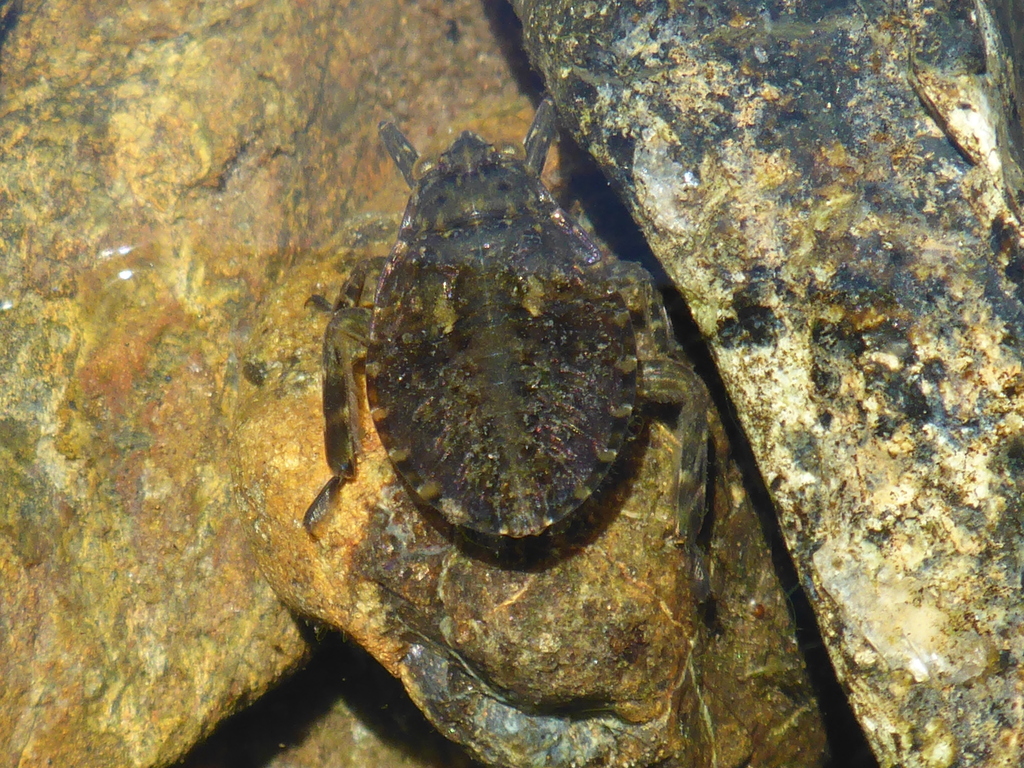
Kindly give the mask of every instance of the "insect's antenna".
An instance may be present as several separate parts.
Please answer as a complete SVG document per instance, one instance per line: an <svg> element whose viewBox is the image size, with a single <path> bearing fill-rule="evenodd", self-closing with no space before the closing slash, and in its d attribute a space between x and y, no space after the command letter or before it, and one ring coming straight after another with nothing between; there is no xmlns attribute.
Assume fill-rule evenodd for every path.
<svg viewBox="0 0 1024 768"><path fill-rule="evenodd" d="M382 121L378 127L379 133L386 149L405 179L410 188L414 186L413 168L419 156L418 153L401 131L390 121Z"/></svg>
<svg viewBox="0 0 1024 768"><path fill-rule="evenodd" d="M524 145L526 152L526 165L533 170L538 177L543 169L550 145L554 137L556 116L553 100L548 96L541 101L533 120L524 140Z"/></svg>

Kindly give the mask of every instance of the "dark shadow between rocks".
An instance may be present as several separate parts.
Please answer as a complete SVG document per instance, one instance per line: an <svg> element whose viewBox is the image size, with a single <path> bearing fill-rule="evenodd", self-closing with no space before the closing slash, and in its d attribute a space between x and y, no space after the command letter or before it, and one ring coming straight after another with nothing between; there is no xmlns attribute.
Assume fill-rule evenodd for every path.
<svg viewBox="0 0 1024 768"><path fill-rule="evenodd" d="M691 359L708 386L728 437L732 452L743 475L744 485L760 522L762 532L770 548L774 570L787 597L796 630L798 645L805 662L826 730L830 756L824 768L877 768L878 763L850 706L845 692L838 681L822 639L815 616L784 542L770 495L758 468L751 448L706 347L691 342L685 345ZM682 329L685 338L697 333L696 326L682 297L673 289L666 289L666 300L678 335Z"/></svg>
<svg viewBox="0 0 1024 768"><path fill-rule="evenodd" d="M316 724L343 703L350 717L372 732L379 741L409 758L418 760L417 765L474 768L478 766L460 748L440 735L429 723L408 697L402 685L361 648L338 633L331 631L323 634L310 663L250 707L223 722L206 741L199 745L179 764L186 768L262 768L277 764L275 758L315 734ZM288 759L287 765L303 764ZM311 640L316 632L309 629Z"/></svg>
<svg viewBox="0 0 1024 768"><path fill-rule="evenodd" d="M23 9L23 4L22 0L0 0L0 50L4 47L8 38L15 27Z"/></svg>
<svg viewBox="0 0 1024 768"><path fill-rule="evenodd" d="M649 266L647 257L641 260L655 276L662 290L678 338L695 368L708 387L728 438L732 453L743 476L744 485L760 522L762 532L770 548L774 570L787 597L796 630L798 644L805 661L826 730L830 755L825 768L877 768L878 763L850 706L845 692L838 681L822 639L816 619L784 541L769 491L757 466L754 455L708 349L701 339L699 331L682 296L670 283L623 206L622 215L626 221L619 225L625 230L636 229L637 248L645 248L654 266Z"/></svg>
<svg viewBox="0 0 1024 768"><path fill-rule="evenodd" d="M543 79L531 65L523 45L522 26L511 5L507 0L481 0L481 7L490 27L492 35L498 42L500 50L521 92L530 96L536 107L545 91Z"/></svg>

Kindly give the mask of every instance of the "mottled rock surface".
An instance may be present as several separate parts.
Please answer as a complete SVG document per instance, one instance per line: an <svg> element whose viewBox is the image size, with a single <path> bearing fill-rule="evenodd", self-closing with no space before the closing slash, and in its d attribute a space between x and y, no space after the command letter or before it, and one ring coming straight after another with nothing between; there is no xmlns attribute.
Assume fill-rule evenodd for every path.
<svg viewBox="0 0 1024 768"><path fill-rule="evenodd" d="M1024 402L1022 258L1014 188L1013 103L1019 65L1000 57L1021 39L1017 30L997 40L987 11L964 3L707 4L518 1L527 46L569 125L621 191L659 258L687 300L712 351L778 509L784 532L837 668L879 759L886 764L930 768L1016 765L1022 752L1024 511L1021 501Z"/></svg>
<svg viewBox="0 0 1024 768"><path fill-rule="evenodd" d="M267 279L266 259L281 252L293 212L279 197L302 178L289 155L318 95L305 70L325 55L329 40L313 33L337 12L330 6L245 3L175 6L173 4L24 3L5 25L0 112L0 410L0 558L4 572L0 664L0 762L10 765L145 766L172 763L217 721L301 659L305 646L291 618L254 574L240 521L231 513L229 423L237 370L229 355L239 313Z"/></svg>
<svg viewBox="0 0 1024 768"><path fill-rule="evenodd" d="M247 313L291 264L326 241L337 225L379 188L376 121L409 110L405 85L425 112L507 102L515 94L504 63L475 4L445 5L412 11L391 2L353 10L347 2L1 2L2 52L0 61L0 621L0 762L6 765L145 766L172 764L221 719L255 697L306 657L309 643L256 569L231 493L233 411L241 371L235 349L248 335ZM361 765L395 764L374 732L362 732ZM452 66L452 77L395 63L398 53L426 62L425 50ZM411 38L403 32L411 20L433 36ZM457 43L463 30L489 45Z"/></svg>

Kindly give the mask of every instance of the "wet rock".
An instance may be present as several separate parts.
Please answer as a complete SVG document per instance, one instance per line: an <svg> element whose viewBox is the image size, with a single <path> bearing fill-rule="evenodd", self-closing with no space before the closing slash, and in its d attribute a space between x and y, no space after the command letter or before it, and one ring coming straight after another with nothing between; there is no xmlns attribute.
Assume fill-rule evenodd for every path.
<svg viewBox="0 0 1024 768"><path fill-rule="evenodd" d="M294 51L318 45L289 43L295 29L313 27L326 12L313 8L278 25L273 6L187 9L163 3L157 14L116 4L60 3L20 10L5 3L0 157L0 357L4 375L0 381L0 535L6 591L0 676L7 699L0 720L2 762L21 765L138 766L171 763L221 718L300 660L306 645L268 588L253 578L242 529L231 508L228 416L237 372L231 364L229 339L237 326L237 312L262 279L246 255L276 250L283 215L269 200L291 174L277 153L290 142L315 94ZM289 84L290 105L263 75L269 72ZM254 209L270 212L265 220L250 221Z"/></svg>
<svg viewBox="0 0 1024 768"><path fill-rule="evenodd" d="M684 294L713 353L776 504L785 536L837 667L880 761L906 766L1009 765L1021 752L1019 663L1024 646L1020 593L1024 554L1017 460L1022 418L1020 243L1011 160L1020 152L1011 134L1019 63L1002 57L1019 37L1003 12L961 3L912 3L904 8L807 2L776 9L754 4L707 5L539 3L516 1L527 47L575 134L622 192L661 262Z"/></svg>
<svg viewBox="0 0 1024 768"><path fill-rule="evenodd" d="M0 3L0 88L0 368L0 604L0 763L17 765L144 766L172 764L221 719L254 698L306 658L308 646L295 621L256 570L231 489L234 401L239 380L257 373L240 365L236 349L248 333L247 312L291 263L326 240L339 221L380 188L365 149L376 144L376 120L419 104L457 103L464 90L433 70L389 67L396 50L415 56L443 37L401 42L409 11L395 3L374 5L374 15L338 2L286 3L237 1L229 3ZM502 95L496 45L487 56L463 42L457 70ZM437 86L399 104L389 92L418 77Z"/></svg>

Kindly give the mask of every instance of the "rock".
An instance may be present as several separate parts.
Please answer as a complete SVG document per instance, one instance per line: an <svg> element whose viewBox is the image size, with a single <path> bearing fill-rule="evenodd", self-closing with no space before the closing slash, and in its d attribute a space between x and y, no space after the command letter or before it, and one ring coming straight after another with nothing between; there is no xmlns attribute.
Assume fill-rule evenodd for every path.
<svg viewBox="0 0 1024 768"><path fill-rule="evenodd" d="M906 6L799 3L781 11L750 3L712 5L548 3L517 1L526 46L578 141L598 159L686 299L709 345L778 510L782 529L839 674L881 763L914 767L1014 765L1021 751L1019 666L1024 640L1020 593L1024 561L1019 458L1022 444L1021 255L1012 161L1019 157L1007 94L1020 93L1014 63L999 57L1020 35L998 36L1000 12L961 3L914 3Z"/></svg>
<svg viewBox="0 0 1024 768"><path fill-rule="evenodd" d="M7 13L3 54L3 104L0 116L0 248L0 356L5 374L0 384L0 541L9 600L4 600L5 651L0 657L7 705L0 716L0 755L14 765L145 766L172 763L219 720L302 659L306 647L291 617L254 575L240 522L231 510L230 415L237 374L230 352L240 313L265 279L265 267L249 254L278 252L285 215L275 196L296 176L287 152L316 95L303 66L327 40L297 42L294 30L313 27L331 12L313 6L289 16L284 6L187 7L60 3Z"/></svg>
<svg viewBox="0 0 1024 768"><path fill-rule="evenodd" d="M257 765L263 768L322 768L327 761L334 768L365 768L370 765L391 768L472 768L476 765L454 744L435 731L404 693L402 684L353 643L342 640L338 634L325 635L315 656L308 665L243 711L221 724L213 735L182 762L182 768L215 768L234 765Z"/></svg>

